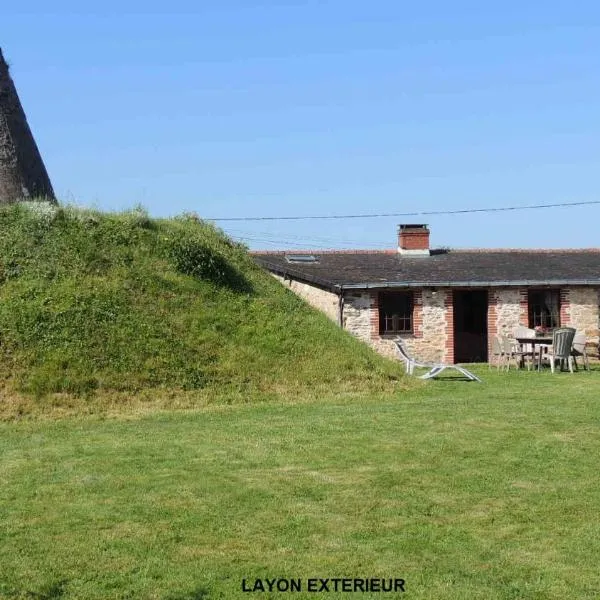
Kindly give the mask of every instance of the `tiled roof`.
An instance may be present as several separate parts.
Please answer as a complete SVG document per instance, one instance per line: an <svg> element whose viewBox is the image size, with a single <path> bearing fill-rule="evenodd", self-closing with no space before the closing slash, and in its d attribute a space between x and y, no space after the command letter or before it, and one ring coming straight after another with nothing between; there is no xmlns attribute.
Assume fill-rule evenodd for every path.
<svg viewBox="0 0 600 600"><path fill-rule="evenodd" d="M412 286L475 286L556 285L600 285L600 249L564 250L495 250L466 250L432 251L431 255L422 256L406 255L388 251L357 251L259 252L253 253L257 263L275 273L329 288L352 288ZM312 254L318 259L313 263L290 263L285 255Z"/></svg>

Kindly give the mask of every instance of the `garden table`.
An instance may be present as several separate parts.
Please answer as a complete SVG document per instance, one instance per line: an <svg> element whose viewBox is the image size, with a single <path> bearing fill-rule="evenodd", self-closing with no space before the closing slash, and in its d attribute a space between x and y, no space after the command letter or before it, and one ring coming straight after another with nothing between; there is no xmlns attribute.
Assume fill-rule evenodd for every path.
<svg viewBox="0 0 600 600"><path fill-rule="evenodd" d="M531 345L532 351L535 357L535 348L538 344L540 347L538 354L538 372L541 371L542 361L542 350L541 346L546 345L551 345L553 341L553 336L535 336L533 337L517 337L514 339L521 345L522 349L524 345Z"/></svg>

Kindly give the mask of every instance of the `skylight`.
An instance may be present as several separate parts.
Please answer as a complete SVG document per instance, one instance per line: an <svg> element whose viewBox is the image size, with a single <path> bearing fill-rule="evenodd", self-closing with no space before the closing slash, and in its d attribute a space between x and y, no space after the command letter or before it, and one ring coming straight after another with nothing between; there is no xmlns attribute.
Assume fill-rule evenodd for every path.
<svg viewBox="0 0 600 600"><path fill-rule="evenodd" d="M288 263L302 263L306 264L311 263L318 263L319 261L318 257L314 255L310 254L288 254L284 256Z"/></svg>

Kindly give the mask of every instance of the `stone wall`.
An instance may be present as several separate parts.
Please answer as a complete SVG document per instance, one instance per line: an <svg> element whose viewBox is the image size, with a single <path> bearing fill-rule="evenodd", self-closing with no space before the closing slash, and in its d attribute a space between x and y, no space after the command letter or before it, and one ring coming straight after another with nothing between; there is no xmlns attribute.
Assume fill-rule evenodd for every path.
<svg viewBox="0 0 600 600"><path fill-rule="evenodd" d="M355 336L368 343L372 344L372 320L376 315L376 306L373 306L374 299L371 293L367 291L358 291L354 292L346 291L344 295L343 322L343 327Z"/></svg>
<svg viewBox="0 0 600 600"><path fill-rule="evenodd" d="M422 360L437 362L453 362L452 289L424 289L415 291L414 333L402 335L409 351ZM391 339L379 336L378 325L377 293L364 291L345 296L344 321L347 329L385 355L397 356ZM528 326L527 288L497 288L489 291L488 345L495 334L511 336L515 328L521 325ZM585 330L588 341L598 345L600 339L600 290L580 287L562 289L563 314L563 325Z"/></svg>
<svg viewBox="0 0 600 600"><path fill-rule="evenodd" d="M330 319L337 323L339 322L339 298L337 294L322 289L315 286L304 283L295 280L285 279L277 274L272 274L278 281L302 298L309 304L325 313Z"/></svg>
<svg viewBox="0 0 600 600"><path fill-rule="evenodd" d="M569 326L584 330L589 340L597 343L599 339L600 310L599 312L600 297L598 289L583 287L561 288L561 325ZM513 288L500 288L490 293L494 295L496 303L496 329L499 335L511 335L514 329L519 325L528 326L527 296L528 292L527 288L517 289Z"/></svg>
<svg viewBox="0 0 600 600"><path fill-rule="evenodd" d="M347 291L344 295L344 303L343 316L344 328L357 337L374 348L378 353L391 358L398 358L392 338L383 338L379 336L379 323L378 300L377 292L366 291Z"/></svg>
<svg viewBox="0 0 600 600"><path fill-rule="evenodd" d="M520 325L527 326L527 320L523 321L522 307L521 300L522 295L520 289L512 288L500 288L495 290L490 290L490 303L493 295L496 304L495 317L495 328L498 335L512 336L514 330ZM491 322L488 326L489 330L493 329Z"/></svg>
<svg viewBox="0 0 600 600"><path fill-rule="evenodd" d="M448 291L443 289L424 289L421 294L421 301L422 323L420 330L416 330L413 338L407 337L406 342L415 356L424 361L440 362L446 360L446 347L447 337L445 300Z"/></svg>
<svg viewBox="0 0 600 600"><path fill-rule="evenodd" d="M598 289L594 289L581 287L574 287L570 289L569 300L569 304L567 308L567 313L569 321L569 325L578 329L584 330L589 342L598 343L599 339L600 312L599 311L600 297Z"/></svg>
<svg viewBox="0 0 600 600"><path fill-rule="evenodd" d="M445 358L446 326L444 302L446 294L444 290L427 290L415 290L414 297L414 333L401 335L409 351L420 359L428 361L439 361ZM397 358L397 352L393 343L394 336L380 336L377 300L377 292L363 291L346 292L344 296L344 328L362 340L370 344L380 353L387 356Z"/></svg>
<svg viewBox="0 0 600 600"><path fill-rule="evenodd" d="M452 289L425 288L414 291L413 333L401 335L409 351L420 360L435 362L453 362L454 357ZM393 343L394 336L379 336L378 292L368 290L344 292L343 327L384 355L397 358L397 352ZM597 344L600 340L600 289L576 287L561 289L561 314L562 324L585 330L588 341ZM516 326L528 324L527 299L527 288L499 288L489 290L488 329L488 346L495 334L511 336ZM339 322L338 295L313 286L275 276L278 280L337 323Z"/></svg>

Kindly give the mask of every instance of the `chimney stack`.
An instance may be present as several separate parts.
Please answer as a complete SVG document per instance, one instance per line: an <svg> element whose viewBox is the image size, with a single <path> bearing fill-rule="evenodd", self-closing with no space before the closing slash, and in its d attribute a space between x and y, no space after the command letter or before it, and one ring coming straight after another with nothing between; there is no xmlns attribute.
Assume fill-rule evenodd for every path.
<svg viewBox="0 0 600 600"><path fill-rule="evenodd" d="M15 87L9 73L9 69L0 49L0 205L26 199L45 199L55 203L56 202L52 186L40 154L28 124Z"/></svg>
<svg viewBox="0 0 600 600"><path fill-rule="evenodd" d="M401 224L398 228L398 250L399 254L428 256L430 254L429 249L429 240L430 232L426 224Z"/></svg>

